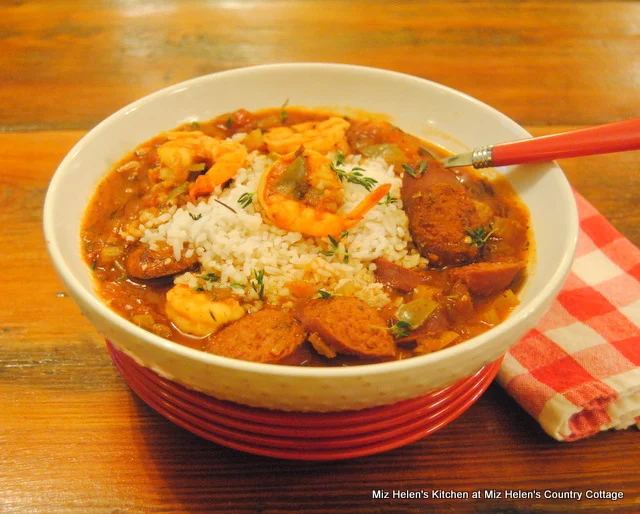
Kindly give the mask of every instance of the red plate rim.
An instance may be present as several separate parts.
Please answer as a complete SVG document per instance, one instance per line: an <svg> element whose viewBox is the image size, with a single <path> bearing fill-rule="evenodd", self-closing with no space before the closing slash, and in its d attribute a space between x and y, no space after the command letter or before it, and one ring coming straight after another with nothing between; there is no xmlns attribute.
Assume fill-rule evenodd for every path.
<svg viewBox="0 0 640 514"><path fill-rule="evenodd" d="M289 432L288 428L295 427L264 425L260 423L247 424L245 418L223 417L219 412L184 410L183 398L172 396L171 391L177 390L213 400L214 406L219 403L235 405L230 402L222 401L185 388L168 380L141 366L108 343L109 351L116 366L130 386L142 400L164 417L185 429L212 442L237 450L266 457L310 461L347 459L380 453L409 444L438 430L461 415L484 393L499 370L501 359L487 366L472 376L444 389L417 399L425 401L420 412L429 415L406 417L391 426L380 425L380 420L369 423L362 422L356 435L332 432L331 436L318 438L312 436L314 427L301 438L298 430ZM315 417L326 416L342 426L343 420L336 421L333 414L359 414L360 410L334 413L293 413L295 418L311 414ZM244 415L247 409L284 414L288 417L291 413L237 405ZM365 412L385 410L384 406L365 410ZM454 398L453 394L466 385L462 394ZM429 405L424 398L436 397L436 401ZM198 410L199 405L191 403L187 398L187 404ZM260 429L270 430L270 434L263 434ZM201 415L213 415L213 420ZM441 398L445 391L452 393ZM399 404L405 404L413 401L409 400ZM328 425L320 428L332 428ZM241 428L237 423L244 423Z"/></svg>
<svg viewBox="0 0 640 514"><path fill-rule="evenodd" d="M293 438L332 439L377 431L392 427L397 427L419 418L423 418L456 399L454 395L464 394L488 374L486 372L476 380L472 377L460 383L458 387L448 389L449 394L430 403L398 416L387 417L370 423L360 423L350 426L335 426L318 428L277 426L245 421L245 420L207 410L165 390L164 385L153 380L154 373L144 373L139 369L133 367L126 372L136 377L141 384L162 400L170 403L181 411L196 416L204 421L251 433Z"/></svg>
<svg viewBox="0 0 640 514"><path fill-rule="evenodd" d="M130 357L116 349L107 340L107 346L113 360L123 375L133 370L143 373L159 386L163 387L171 397L179 397L209 412L214 412L230 417L263 425L285 426L297 429L304 426L307 430L318 428L355 427L360 425L368 427L370 423L390 419L416 410L432 403L471 382L478 380L482 375L492 372L492 366L499 367L499 362L487 365L472 375L444 388L417 398L402 401L392 404L358 410L331 412L293 412L273 410L243 405L215 398L173 382L138 364Z"/></svg>
<svg viewBox="0 0 640 514"><path fill-rule="evenodd" d="M354 436L326 438L305 438L265 435L251 431L237 429L224 423L211 423L197 415L183 410L168 399L164 398L146 384L141 376L129 375L130 384L137 394L145 396L146 400L152 403L157 411L164 415L167 413L183 420L186 425L219 435L228 439L233 439L256 446L270 447L279 449L302 450L332 450L370 445L392 438L399 437L435 423L443 416L456 409L461 405L466 405L468 398L473 397L476 391L482 388L489 377L483 377L460 395L441 405L434 411L425 416L417 416L404 423L400 423L383 430L373 429L369 432Z"/></svg>
<svg viewBox="0 0 640 514"><path fill-rule="evenodd" d="M341 460L377 454L404 446L424 437L442 428L465 412L483 393L491 382L492 378L486 377L481 386L464 402L457 406L436 422L419 428L405 435L392 437L372 444L336 450L314 450L286 449L249 443L249 442L226 436L193 425L181 417L168 412L164 412L161 406L154 404L153 400L146 397L144 391L140 396L142 400L169 420L187 430L205 439L229 448L260 456L293 460L316 461Z"/></svg>

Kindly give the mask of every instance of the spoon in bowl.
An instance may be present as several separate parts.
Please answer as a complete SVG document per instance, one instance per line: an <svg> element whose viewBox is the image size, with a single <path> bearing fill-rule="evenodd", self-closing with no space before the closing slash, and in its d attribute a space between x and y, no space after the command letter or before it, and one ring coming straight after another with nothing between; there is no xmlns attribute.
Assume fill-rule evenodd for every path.
<svg viewBox="0 0 640 514"><path fill-rule="evenodd" d="M554 160L559 159L628 151L640 149L640 117L627 120L561 133L475 148L473 151L459 154L447 158L442 161L445 168L470 165L477 169Z"/></svg>

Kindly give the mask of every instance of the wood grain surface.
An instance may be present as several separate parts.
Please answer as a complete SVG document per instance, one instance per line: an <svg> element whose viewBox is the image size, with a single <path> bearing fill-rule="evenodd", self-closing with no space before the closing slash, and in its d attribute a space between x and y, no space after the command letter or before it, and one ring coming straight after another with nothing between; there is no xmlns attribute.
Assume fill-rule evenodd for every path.
<svg viewBox="0 0 640 514"><path fill-rule="evenodd" d="M640 115L640 2L518 1L419 2L287 0L225 1L3 1L0 5L0 236L3 277L0 299L0 512L444 512L631 512L640 510L640 448L637 430L604 433L576 443L559 443L546 436L537 424L495 384L468 412L445 428L409 446L371 457L327 463L306 463L264 458L233 451L198 438L159 416L131 392L110 361L104 342L66 294L48 259L41 229L43 201L48 183L60 160L84 134L106 116L143 95L179 81L215 71L262 63L317 61L369 65L413 74L459 89L499 109L537 136ZM560 161L572 185L636 245L640 245L640 160L637 152ZM620 500L501 499L465 500L441 499L373 499L373 490L448 491L623 491Z"/></svg>

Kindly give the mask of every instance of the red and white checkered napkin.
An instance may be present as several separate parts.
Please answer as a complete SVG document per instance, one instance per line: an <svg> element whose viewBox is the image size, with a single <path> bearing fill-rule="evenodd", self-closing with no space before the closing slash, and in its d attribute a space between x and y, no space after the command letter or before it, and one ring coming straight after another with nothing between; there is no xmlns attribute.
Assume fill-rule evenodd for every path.
<svg viewBox="0 0 640 514"><path fill-rule="evenodd" d="M566 283L552 307L535 329L531 331L506 354L497 380L517 402L536 419L548 434L560 441L574 441L611 428L623 429L635 424L640 428L640 250L624 237L585 199L576 193L581 228L576 256Z"/></svg>

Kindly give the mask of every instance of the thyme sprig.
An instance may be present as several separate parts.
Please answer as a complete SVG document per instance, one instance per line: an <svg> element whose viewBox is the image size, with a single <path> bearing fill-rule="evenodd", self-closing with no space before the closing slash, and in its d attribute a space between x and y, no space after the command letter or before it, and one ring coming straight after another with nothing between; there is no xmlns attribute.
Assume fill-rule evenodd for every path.
<svg viewBox="0 0 640 514"><path fill-rule="evenodd" d="M253 290L257 293L260 300L264 302L265 295L264 290L265 292L264 277L264 270L258 270L260 271L254 269L253 271L255 279L250 281L251 286Z"/></svg>
<svg viewBox="0 0 640 514"><path fill-rule="evenodd" d="M427 161L422 161L416 169L406 164L402 164L403 170L414 178L418 178L423 175L427 168Z"/></svg>
<svg viewBox="0 0 640 514"><path fill-rule="evenodd" d="M226 208L235 214L237 214L235 210L225 203L215 198L214 197L214 201Z"/></svg>
<svg viewBox="0 0 640 514"><path fill-rule="evenodd" d="M412 329L412 326L408 322L404 321L398 321L388 329L394 336L398 338L407 337Z"/></svg>
<svg viewBox="0 0 640 514"><path fill-rule="evenodd" d="M399 201L399 197L391 196L388 192L378 204L379 205L389 205L397 203Z"/></svg>
<svg viewBox="0 0 640 514"><path fill-rule="evenodd" d="M237 201L243 208L247 208L253 201L253 197L255 193L250 192L246 192L241 195Z"/></svg>
<svg viewBox="0 0 640 514"><path fill-rule="evenodd" d="M289 99L287 98L283 104L282 104L280 112L280 121L284 123L288 119L289 115L286 111L285 109L289 103Z"/></svg>
<svg viewBox="0 0 640 514"><path fill-rule="evenodd" d="M470 245L474 244L478 246L478 248L482 247L488 240L492 236L495 231L492 224L489 224L489 229L487 230L484 226L474 229L467 229L466 232L468 236Z"/></svg>
<svg viewBox="0 0 640 514"><path fill-rule="evenodd" d="M377 183L377 180L373 178L364 176L361 172L366 170L360 167L355 167L349 172L338 167L333 162L329 165L341 181L347 180L345 181L363 186L367 191L371 191Z"/></svg>
<svg viewBox="0 0 640 514"><path fill-rule="evenodd" d="M390 327L371 326L372 328L376 328L389 331L393 336L397 338L401 338L409 336L410 332L412 329L411 325L405 321L398 321Z"/></svg>
<svg viewBox="0 0 640 514"><path fill-rule="evenodd" d="M334 237L329 235L328 237L331 244L330 248L328 250L319 252L320 254L328 257L342 255L343 257L343 261L346 265L349 261L349 255L348 251L341 252L339 247L340 243L340 240L348 236L348 231L344 230L341 234L339 239L334 238Z"/></svg>

